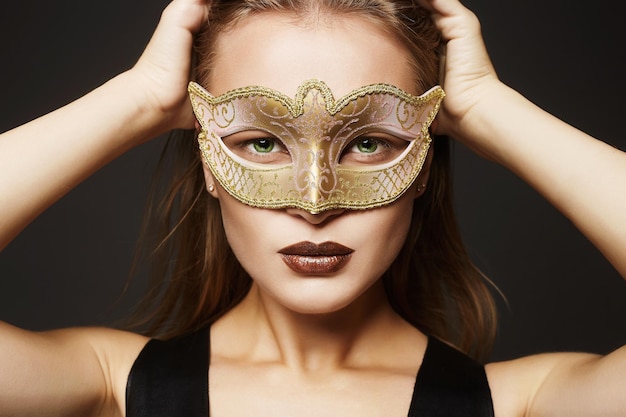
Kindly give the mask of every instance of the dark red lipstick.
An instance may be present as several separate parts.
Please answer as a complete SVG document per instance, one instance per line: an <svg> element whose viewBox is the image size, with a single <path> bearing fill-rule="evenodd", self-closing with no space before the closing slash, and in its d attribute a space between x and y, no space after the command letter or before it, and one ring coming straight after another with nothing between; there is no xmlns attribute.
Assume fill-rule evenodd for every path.
<svg viewBox="0 0 626 417"><path fill-rule="evenodd" d="M327 274L336 272L343 268L349 260L354 250L340 244L333 242L325 242L318 244L312 242L304 241L283 248L278 251L282 256L284 262L288 266L295 272L303 274Z"/></svg>

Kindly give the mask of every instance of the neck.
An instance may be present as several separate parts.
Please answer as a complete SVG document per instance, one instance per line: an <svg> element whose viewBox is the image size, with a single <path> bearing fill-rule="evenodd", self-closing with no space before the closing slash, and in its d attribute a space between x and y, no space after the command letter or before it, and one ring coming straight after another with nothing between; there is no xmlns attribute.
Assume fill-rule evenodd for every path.
<svg viewBox="0 0 626 417"><path fill-rule="evenodd" d="M224 331L226 335L231 335L237 343L228 343L229 354L254 361L280 362L290 367L307 371L319 371L325 369L334 369L338 367L371 365L374 357L378 361L387 356L390 348L401 341L406 341L407 334L425 344L423 335L403 320L390 306L381 281L379 281L348 306L337 311L319 314L306 314L293 311L278 303L256 285L252 286L251 290L245 299L214 326L216 331ZM232 346L238 346L234 353Z"/></svg>

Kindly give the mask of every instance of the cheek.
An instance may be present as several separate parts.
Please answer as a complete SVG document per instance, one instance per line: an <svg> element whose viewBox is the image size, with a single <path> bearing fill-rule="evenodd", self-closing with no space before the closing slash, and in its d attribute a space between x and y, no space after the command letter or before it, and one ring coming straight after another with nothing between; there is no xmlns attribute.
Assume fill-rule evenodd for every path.
<svg viewBox="0 0 626 417"><path fill-rule="evenodd" d="M386 270L396 258L406 240L411 221L412 207L412 203L407 210L402 211L399 216L395 216L393 221L388 222L385 232L378 236L377 238L384 254L384 260L387 265Z"/></svg>
<svg viewBox="0 0 626 417"><path fill-rule="evenodd" d="M390 266L397 256L405 242L411 222L413 203L413 199L408 192L393 204L381 208L363 212L361 216L356 216L352 229L354 233L359 233L361 237L363 254L360 259L360 268L362 273L371 274L381 276Z"/></svg>
<svg viewBox="0 0 626 417"><path fill-rule="evenodd" d="M220 204L222 212L222 220L227 239L236 257L242 265L251 275L255 265L268 262L272 254L276 252L274 241L276 236L280 235L281 223L273 213L266 209L261 209L248 206L235 200L229 196L220 196Z"/></svg>
<svg viewBox="0 0 626 417"><path fill-rule="evenodd" d="M263 227L263 221L254 214L249 212L256 210L241 204L224 204L224 199L221 199L222 215L224 229L229 243L238 259L245 254L249 254L259 248L259 241L264 236Z"/></svg>

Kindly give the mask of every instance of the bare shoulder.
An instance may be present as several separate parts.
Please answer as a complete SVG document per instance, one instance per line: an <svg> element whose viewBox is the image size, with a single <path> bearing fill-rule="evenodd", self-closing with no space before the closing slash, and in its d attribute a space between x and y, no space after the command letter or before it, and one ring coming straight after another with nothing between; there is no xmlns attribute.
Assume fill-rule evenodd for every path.
<svg viewBox="0 0 626 417"><path fill-rule="evenodd" d="M496 417L525 417L549 415L554 417L578 415L593 416L623 416L626 409L626 402L623 395L620 391L626 382L625 374L626 370L625 361L626 347L605 356L586 353L550 353L534 355L508 361L487 364L486 371L492 393Z"/></svg>
<svg viewBox="0 0 626 417"><path fill-rule="evenodd" d="M93 354L97 359L105 381L108 385L106 389L112 393L116 408L124 411L125 405L125 396L127 379L130 371L137 357L149 339L144 336L131 332L107 328L75 328L57 331L59 337L75 338L86 350L86 354Z"/></svg>
<svg viewBox="0 0 626 417"><path fill-rule="evenodd" d="M123 414L126 379L134 361L148 339L143 336L128 332L104 328L73 328L39 332L31 332L0 322L0 368L4 370L0 375L0 389L3 393L0 409L0 415L13 415L18 416L39 411L61 416L82 414L87 415L114 416Z"/></svg>

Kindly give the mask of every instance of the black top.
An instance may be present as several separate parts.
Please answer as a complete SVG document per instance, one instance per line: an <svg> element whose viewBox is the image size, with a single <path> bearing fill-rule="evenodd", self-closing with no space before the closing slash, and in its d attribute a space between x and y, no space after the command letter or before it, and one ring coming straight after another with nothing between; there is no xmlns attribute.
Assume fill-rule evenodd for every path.
<svg viewBox="0 0 626 417"><path fill-rule="evenodd" d="M168 341L150 340L138 356L129 374L126 390L126 417L209 417L208 372L210 350L209 327L195 333ZM429 337L428 345L421 366L417 375L408 417L494 417L490 390L483 366L462 353L433 337Z"/></svg>

